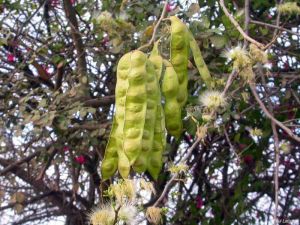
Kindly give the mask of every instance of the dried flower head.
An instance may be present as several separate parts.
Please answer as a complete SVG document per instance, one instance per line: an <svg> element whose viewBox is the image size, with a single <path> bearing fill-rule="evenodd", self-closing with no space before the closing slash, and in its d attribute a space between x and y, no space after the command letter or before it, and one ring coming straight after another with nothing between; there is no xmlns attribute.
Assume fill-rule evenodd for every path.
<svg viewBox="0 0 300 225"><path fill-rule="evenodd" d="M205 122L209 122L213 120L214 119L214 115L213 115L209 113L204 113L203 115L202 113L202 118Z"/></svg>
<svg viewBox="0 0 300 225"><path fill-rule="evenodd" d="M140 187L145 190L150 192L151 193L156 194L156 191L153 185L153 183L149 182L148 183L145 179L141 178L143 179L140 179Z"/></svg>
<svg viewBox="0 0 300 225"><path fill-rule="evenodd" d="M283 153L288 154L289 154L291 150L291 146L289 142L284 140L280 142L279 147L282 152L283 150Z"/></svg>
<svg viewBox="0 0 300 225"><path fill-rule="evenodd" d="M238 69L239 70L243 68L249 64L251 63L248 52L243 48L241 44L238 44L236 47L229 49L226 50L223 54L224 57L234 61L233 65L234 69Z"/></svg>
<svg viewBox="0 0 300 225"><path fill-rule="evenodd" d="M250 134L253 136L262 136L263 134L262 130L257 128L253 128L255 129L250 129Z"/></svg>
<svg viewBox="0 0 300 225"><path fill-rule="evenodd" d="M154 224L160 224L162 220L161 212L162 212L161 208L155 207L148 207L146 211L146 217L148 221Z"/></svg>
<svg viewBox="0 0 300 225"><path fill-rule="evenodd" d="M226 104L226 99L221 92L213 90L211 91L206 91L202 94L199 97L200 102L203 106L208 108L209 109L215 110L219 108L220 107L224 107Z"/></svg>
<svg viewBox="0 0 300 225"><path fill-rule="evenodd" d="M291 15L294 14L299 15L300 13L300 8L297 4L297 2L288 2L281 4L277 5L277 9L280 13L285 14Z"/></svg>
<svg viewBox="0 0 300 225"><path fill-rule="evenodd" d="M207 126L199 126L197 129L197 137L201 140L202 140L206 137L207 133Z"/></svg>
<svg viewBox="0 0 300 225"><path fill-rule="evenodd" d="M247 65L249 66L243 68L242 70L241 68L239 75L240 73L240 75L244 80L248 82L252 81L255 77L255 75L251 65Z"/></svg>
<svg viewBox="0 0 300 225"><path fill-rule="evenodd" d="M254 62L259 62L264 64L268 62L268 58L266 53L260 49L255 45L251 43L249 48L250 50L250 55Z"/></svg>
<svg viewBox="0 0 300 225"><path fill-rule="evenodd" d="M135 220L137 215L137 210L135 206L131 203L125 203L120 209L118 213L118 219L124 222L128 225L132 225L135 224Z"/></svg>
<svg viewBox="0 0 300 225"><path fill-rule="evenodd" d="M121 181L116 184L112 185L111 188L113 194L116 198L116 202L122 205L126 202L135 200L136 192L135 184L134 184L133 180L126 179L122 181Z"/></svg>
<svg viewBox="0 0 300 225"><path fill-rule="evenodd" d="M185 173L189 169L187 165L183 163L179 163L178 165L172 165L170 166L169 171L173 174Z"/></svg>
<svg viewBox="0 0 300 225"><path fill-rule="evenodd" d="M94 225L112 225L114 222L115 216L115 212L111 204L108 203L95 209L91 212L89 216L90 220L90 223Z"/></svg>

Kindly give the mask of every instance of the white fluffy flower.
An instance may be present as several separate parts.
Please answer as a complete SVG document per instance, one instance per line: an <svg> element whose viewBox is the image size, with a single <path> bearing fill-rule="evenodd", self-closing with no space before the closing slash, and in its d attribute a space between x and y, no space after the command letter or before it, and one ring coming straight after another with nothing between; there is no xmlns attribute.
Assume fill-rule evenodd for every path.
<svg viewBox="0 0 300 225"><path fill-rule="evenodd" d="M209 109L213 109L214 110L220 107L224 107L226 104L226 99L222 94L221 92L214 90L210 91L206 91L202 94L199 96L199 100L201 104Z"/></svg>
<svg viewBox="0 0 300 225"><path fill-rule="evenodd" d="M242 69L251 63L248 52L243 48L241 44L238 44L237 46L226 50L223 54L224 57L229 59L233 61L233 67L236 69Z"/></svg>
<svg viewBox="0 0 300 225"><path fill-rule="evenodd" d="M161 216L162 211L161 208L155 207L148 207L146 211L146 217L148 221L154 224L160 224L162 220L162 214Z"/></svg>
<svg viewBox="0 0 300 225"><path fill-rule="evenodd" d="M118 213L118 218L124 222L129 225L133 225L135 224L135 220L137 215L137 210L135 206L130 203L125 203L120 209Z"/></svg>
<svg viewBox="0 0 300 225"><path fill-rule="evenodd" d="M91 212L89 216L90 220L90 223L94 225L111 225L114 223L115 217L115 212L111 204L106 204L96 208Z"/></svg>

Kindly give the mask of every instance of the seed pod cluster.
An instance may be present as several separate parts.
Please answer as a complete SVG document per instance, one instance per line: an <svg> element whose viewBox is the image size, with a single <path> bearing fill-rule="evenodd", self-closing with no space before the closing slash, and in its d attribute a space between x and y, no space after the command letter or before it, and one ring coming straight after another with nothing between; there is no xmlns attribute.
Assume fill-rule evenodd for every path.
<svg viewBox="0 0 300 225"><path fill-rule="evenodd" d="M161 69L160 62L162 58L157 56L148 58L143 52L137 50L126 54L120 59L117 69L117 82L115 91L116 101L116 110L113 122L112 129L102 164L102 176L104 180L113 175L117 169L123 178L127 178L130 172L131 167L137 172L142 172L149 170L153 177L157 179L161 166L161 156L164 149L165 129L162 122L163 112L161 109L161 97L158 78L161 76L158 74ZM160 126L156 125L158 120Z"/></svg>
<svg viewBox="0 0 300 225"><path fill-rule="evenodd" d="M188 95L188 70L189 56L190 48L193 55L196 66L202 79L208 88L212 87L211 77L208 69L204 61L200 50L192 34L183 22L174 16L170 16L171 26L170 56L170 63L166 63L166 69L162 85L162 88L165 100L166 128L170 134L177 138L181 135L182 127L181 112L186 103Z"/></svg>
<svg viewBox="0 0 300 225"><path fill-rule="evenodd" d="M123 178L127 178L132 167L134 171L141 173L148 171L154 179L157 179L161 169L163 152L166 146L166 127L169 134L178 139L182 132L182 110L186 103L188 96L188 74L189 53L191 48L193 54L195 63L202 79L209 89L211 86L211 77L202 56L199 48L191 33L185 25L176 16L170 17L171 25L170 56L170 61L163 59L158 50L158 42L155 43L152 51L149 57L144 53L138 50L127 53L120 60L117 67L117 80L115 92L116 102L115 104L116 108L110 136L102 163L102 176L103 180L108 179L118 170L120 174ZM160 88L160 80L162 81ZM162 93L164 97L162 100Z"/></svg>

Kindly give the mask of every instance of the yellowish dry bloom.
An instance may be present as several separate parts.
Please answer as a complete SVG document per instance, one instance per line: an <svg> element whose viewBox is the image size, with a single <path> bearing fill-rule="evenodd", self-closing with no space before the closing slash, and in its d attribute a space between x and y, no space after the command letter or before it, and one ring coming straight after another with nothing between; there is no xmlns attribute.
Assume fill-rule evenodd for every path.
<svg viewBox="0 0 300 225"><path fill-rule="evenodd" d="M146 213L146 217L149 222L156 225L160 224L162 220L162 216L161 213L162 212L161 208L155 207L148 207Z"/></svg>
<svg viewBox="0 0 300 225"><path fill-rule="evenodd" d="M280 142L279 147L282 152L283 150L283 153L288 154L289 154L291 150L291 146L289 142L284 140Z"/></svg>
<svg viewBox="0 0 300 225"><path fill-rule="evenodd" d="M260 49L255 45L251 43L249 48L250 50L250 54L251 58L255 61L253 62L259 62L264 64L267 63L268 59L267 54L263 51Z"/></svg>
<svg viewBox="0 0 300 225"><path fill-rule="evenodd" d="M209 122L214 119L214 116L209 113L204 113L203 115L202 113L202 118L205 122Z"/></svg>
<svg viewBox="0 0 300 225"><path fill-rule="evenodd" d="M127 179L125 179L123 183L123 189L124 193L129 201L134 201L136 196L136 188L134 183L133 180Z"/></svg>
<svg viewBox="0 0 300 225"><path fill-rule="evenodd" d="M143 179L140 179L140 186L141 188L154 194L156 194L155 187L154 189L153 183L149 182L148 183L145 179L141 178Z"/></svg>
<svg viewBox="0 0 300 225"><path fill-rule="evenodd" d="M201 140L202 140L206 137L207 133L207 126L199 126L197 129L197 137Z"/></svg>
<svg viewBox="0 0 300 225"><path fill-rule="evenodd" d="M263 134L262 130L257 128L252 129L250 130L250 134L253 136L262 136Z"/></svg>
<svg viewBox="0 0 300 225"><path fill-rule="evenodd" d="M90 220L90 223L93 225L113 225L115 218L115 212L111 204L107 204L99 207L94 210L93 210L89 216Z"/></svg>
<svg viewBox="0 0 300 225"><path fill-rule="evenodd" d="M248 66L242 69L239 73L242 78L246 81L248 81L248 82L253 80L255 77L255 75L252 68L252 65L248 65Z"/></svg>
<svg viewBox="0 0 300 225"><path fill-rule="evenodd" d="M116 199L116 202L121 205L128 201L134 201L136 196L136 190L135 185L133 181L128 179L126 179L124 180L111 186L111 189Z"/></svg>
<svg viewBox="0 0 300 225"><path fill-rule="evenodd" d="M184 172L182 173L184 173L189 169L187 165L183 163L179 163L178 165L171 165L169 169L169 170L172 174L176 174Z"/></svg>
<svg viewBox="0 0 300 225"><path fill-rule="evenodd" d="M209 108L207 109L215 110L219 108L219 107L223 107L225 106L227 102L226 103L226 98L223 96L221 92L213 90L210 90L206 91L202 94L201 94L199 98L200 102L203 106Z"/></svg>
<svg viewBox="0 0 300 225"><path fill-rule="evenodd" d="M225 51L223 54L223 56L234 61L233 64L233 68L239 70L243 68L251 63L248 52L247 52L240 44L235 47Z"/></svg>
<svg viewBox="0 0 300 225"><path fill-rule="evenodd" d="M294 14L299 15L300 13L300 8L297 4L297 2L288 2L281 4L277 5L277 8L278 12L283 13L281 14L286 14L290 15Z"/></svg>

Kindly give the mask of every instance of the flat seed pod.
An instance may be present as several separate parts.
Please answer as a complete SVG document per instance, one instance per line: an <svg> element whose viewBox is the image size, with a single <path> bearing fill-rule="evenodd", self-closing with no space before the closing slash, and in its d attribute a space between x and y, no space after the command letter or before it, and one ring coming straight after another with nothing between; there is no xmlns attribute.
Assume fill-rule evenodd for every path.
<svg viewBox="0 0 300 225"><path fill-rule="evenodd" d="M193 56L196 66L202 79L208 88L211 88L212 84L212 79L209 71L206 64L203 59L202 55L197 43L192 34L193 33L189 33L189 37L190 41L189 42L190 46Z"/></svg>

